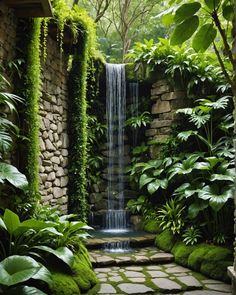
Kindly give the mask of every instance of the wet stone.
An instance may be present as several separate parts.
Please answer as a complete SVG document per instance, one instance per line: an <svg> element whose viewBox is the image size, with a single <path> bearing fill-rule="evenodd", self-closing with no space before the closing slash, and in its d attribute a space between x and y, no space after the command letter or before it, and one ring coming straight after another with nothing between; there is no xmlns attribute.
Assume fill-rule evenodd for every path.
<svg viewBox="0 0 236 295"><path fill-rule="evenodd" d="M167 267L166 272L170 273L174 273L172 274L176 273L189 272L192 270L183 267L181 266L176 266L172 268L168 268Z"/></svg>
<svg viewBox="0 0 236 295"><path fill-rule="evenodd" d="M205 287L209 288L209 289L222 292L230 292L231 290L231 286L226 284L208 284L210 285L205 285Z"/></svg>
<svg viewBox="0 0 236 295"><path fill-rule="evenodd" d="M156 262L164 262L173 261L174 257L172 254L166 253L158 253L156 254L151 256L150 259L151 261Z"/></svg>
<svg viewBox="0 0 236 295"><path fill-rule="evenodd" d="M123 280L121 276L112 276L108 278L110 279L109 280L113 282L121 282Z"/></svg>
<svg viewBox="0 0 236 295"><path fill-rule="evenodd" d="M169 291L174 292L181 291L182 289L182 287L178 284L177 283L166 278L154 278L156 279L152 279L152 282L162 291Z"/></svg>
<svg viewBox="0 0 236 295"><path fill-rule="evenodd" d="M130 281L134 283L144 283L145 282L145 278L129 278Z"/></svg>
<svg viewBox="0 0 236 295"><path fill-rule="evenodd" d="M163 269L159 266L155 265L152 265L145 267L149 270L159 270Z"/></svg>
<svg viewBox="0 0 236 295"><path fill-rule="evenodd" d="M202 288L202 284L195 278L192 276L184 276L182 277L178 277L178 280L182 283L186 285L187 287L196 288Z"/></svg>
<svg viewBox="0 0 236 295"><path fill-rule="evenodd" d="M161 277L159 278L163 277L165 277L169 276L165 273L161 271L157 271L153 270L155 271L147 271L151 277L156 278Z"/></svg>
<svg viewBox="0 0 236 295"><path fill-rule="evenodd" d="M110 272L111 270L111 268L96 268L93 270L97 273L102 272Z"/></svg>
<svg viewBox="0 0 236 295"><path fill-rule="evenodd" d="M99 290L98 294L113 294L117 293L115 289L112 285L108 284L101 284L100 290Z"/></svg>
<svg viewBox="0 0 236 295"><path fill-rule="evenodd" d="M198 290L196 291L192 291L184 292L183 295L225 295L230 293L211 291L205 290Z"/></svg>
<svg viewBox="0 0 236 295"><path fill-rule="evenodd" d="M144 285L140 284L124 283L123 284L119 284L118 286L121 290L122 291L127 294L144 294L149 292L153 292L153 289L150 288Z"/></svg>
<svg viewBox="0 0 236 295"><path fill-rule="evenodd" d="M145 276L142 272L130 271L125 271L124 274L127 275L125 276L129 278L130 277L145 277Z"/></svg>

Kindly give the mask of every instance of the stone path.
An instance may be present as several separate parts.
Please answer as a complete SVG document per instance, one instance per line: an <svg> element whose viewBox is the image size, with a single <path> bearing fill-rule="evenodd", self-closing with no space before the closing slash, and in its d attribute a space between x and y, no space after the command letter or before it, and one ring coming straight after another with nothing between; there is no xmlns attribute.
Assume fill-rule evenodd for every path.
<svg viewBox="0 0 236 295"><path fill-rule="evenodd" d="M165 253L153 247L145 247L147 248L135 249L133 252L121 254L107 253L101 250L91 250L90 253L96 274L100 281L100 288L96 294L102 294L106 295L111 294L174 294L174 293L186 295L222 295L231 294L231 286L222 282L210 279L200 274L178 265L173 262L173 257L170 253Z"/></svg>

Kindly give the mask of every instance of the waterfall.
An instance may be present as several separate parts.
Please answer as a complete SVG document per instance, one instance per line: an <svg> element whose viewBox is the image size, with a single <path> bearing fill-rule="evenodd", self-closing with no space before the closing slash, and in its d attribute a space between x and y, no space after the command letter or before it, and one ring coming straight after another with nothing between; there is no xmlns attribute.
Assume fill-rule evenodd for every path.
<svg viewBox="0 0 236 295"><path fill-rule="evenodd" d="M131 105L131 116L133 117L137 117L139 114L139 86L138 82L130 82L129 85L129 93ZM133 146L135 147L137 144L138 134L138 130L134 130L133 135Z"/></svg>
<svg viewBox="0 0 236 295"><path fill-rule="evenodd" d="M124 208L124 131L126 115L126 91L125 68L125 64L106 64L106 115L108 130L107 129L108 149L108 165L107 169L108 177L108 188L107 192L108 204L108 210L105 219L105 231L118 232L127 230L127 214Z"/></svg>

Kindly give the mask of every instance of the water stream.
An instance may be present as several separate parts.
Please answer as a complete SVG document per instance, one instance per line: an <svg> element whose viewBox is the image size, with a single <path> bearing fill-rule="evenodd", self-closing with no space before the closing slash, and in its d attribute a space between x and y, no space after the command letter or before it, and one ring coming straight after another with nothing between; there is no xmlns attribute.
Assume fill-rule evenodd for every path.
<svg viewBox="0 0 236 295"><path fill-rule="evenodd" d="M124 207L124 164L124 131L126 116L126 91L125 68L125 64L106 64L106 110L108 147L108 165L107 169L108 177L108 187L107 191L108 209L105 218L105 232L118 233L129 231L127 220L127 213ZM129 246L120 244L112 244L106 245L106 249L112 252L126 249Z"/></svg>

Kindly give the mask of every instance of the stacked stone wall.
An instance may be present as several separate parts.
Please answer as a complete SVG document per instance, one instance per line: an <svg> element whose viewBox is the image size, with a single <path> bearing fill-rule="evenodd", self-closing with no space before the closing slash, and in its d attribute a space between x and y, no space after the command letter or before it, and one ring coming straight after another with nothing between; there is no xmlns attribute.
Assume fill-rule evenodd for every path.
<svg viewBox="0 0 236 295"><path fill-rule="evenodd" d="M154 143L150 147L150 155L152 159L156 158L159 153L161 148L161 144L168 139L171 129L171 125L175 119L176 115L176 111L180 108L184 107L188 104L186 94L184 90L175 89L165 80L160 80L152 85L151 94L151 99L152 103L151 112L153 120L150 124L150 129L146 130L145 134L148 139L148 141Z"/></svg>
<svg viewBox="0 0 236 295"><path fill-rule="evenodd" d="M17 20L14 14L14 11L6 6L2 0L0 3L0 62L5 61L9 61L13 59L15 55L16 39L16 34Z"/></svg>
<svg viewBox="0 0 236 295"><path fill-rule="evenodd" d="M40 187L40 191L43 203L59 207L63 213L67 211L68 195L67 196L68 177L68 152L69 140L67 131L68 107L67 68L67 59L60 51L59 44L48 36L47 45L47 57L45 61L42 61L42 80L43 84L42 89L42 96L40 102L40 149L41 153L40 158L40 178L41 182Z"/></svg>

